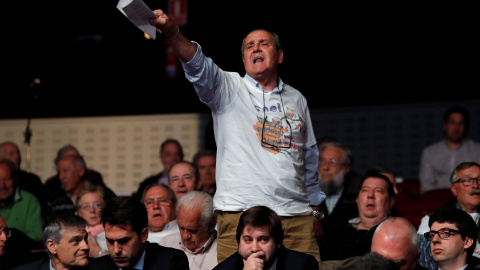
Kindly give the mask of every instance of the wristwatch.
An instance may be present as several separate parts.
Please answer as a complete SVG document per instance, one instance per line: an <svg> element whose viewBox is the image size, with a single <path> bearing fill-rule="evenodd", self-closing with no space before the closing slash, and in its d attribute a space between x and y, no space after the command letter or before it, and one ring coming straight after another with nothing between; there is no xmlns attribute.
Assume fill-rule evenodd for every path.
<svg viewBox="0 0 480 270"><path fill-rule="evenodd" d="M322 220L324 218L324 214L323 211L319 210L319 211L314 210L313 212L313 216L320 220Z"/></svg>

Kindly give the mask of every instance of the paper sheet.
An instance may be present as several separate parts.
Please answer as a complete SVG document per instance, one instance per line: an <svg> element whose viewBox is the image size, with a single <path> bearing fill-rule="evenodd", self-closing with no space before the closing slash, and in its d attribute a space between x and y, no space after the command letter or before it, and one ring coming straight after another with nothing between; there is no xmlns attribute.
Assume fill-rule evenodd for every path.
<svg viewBox="0 0 480 270"><path fill-rule="evenodd" d="M117 5L117 9L121 12L134 24L141 30L148 35L153 39L157 38L156 37L156 28L149 24L149 20L156 17L152 10L141 0L120 0Z"/></svg>

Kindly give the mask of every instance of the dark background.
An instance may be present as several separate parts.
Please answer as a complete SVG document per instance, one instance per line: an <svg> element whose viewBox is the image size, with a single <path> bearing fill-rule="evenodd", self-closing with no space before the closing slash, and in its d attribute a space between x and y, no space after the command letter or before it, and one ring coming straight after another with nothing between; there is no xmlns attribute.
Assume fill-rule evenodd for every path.
<svg viewBox="0 0 480 270"><path fill-rule="evenodd" d="M402 4L333 4L322 1L244 1L188 1L188 25L180 27L183 34L201 44L206 55L212 58L222 69L244 73L240 50L241 39L253 28L267 28L279 34L284 47L285 59L280 71L281 78L301 91L307 98L310 108L381 105L479 99L478 76L478 19L471 14L475 9L469 6ZM165 39L158 35L156 40L146 40L141 32L116 9L117 0L52 1L44 2L28 0L11 2L4 10L3 39L2 104L0 108L0 118L93 116L209 112L208 108L199 101L190 83L185 80L180 66L178 78L172 79L165 74ZM152 10L159 8L167 10L167 0L144 0ZM32 87L33 78L40 78L40 85Z"/></svg>

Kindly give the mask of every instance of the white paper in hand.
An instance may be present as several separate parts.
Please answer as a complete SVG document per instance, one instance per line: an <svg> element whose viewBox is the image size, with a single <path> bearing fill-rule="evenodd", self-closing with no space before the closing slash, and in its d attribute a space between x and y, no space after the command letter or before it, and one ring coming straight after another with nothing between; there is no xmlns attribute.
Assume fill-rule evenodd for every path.
<svg viewBox="0 0 480 270"><path fill-rule="evenodd" d="M121 12L134 24L141 30L145 33L149 35L152 39L156 39L156 28L149 24L149 20L156 17L152 10L141 0L120 0L117 5L117 9Z"/></svg>

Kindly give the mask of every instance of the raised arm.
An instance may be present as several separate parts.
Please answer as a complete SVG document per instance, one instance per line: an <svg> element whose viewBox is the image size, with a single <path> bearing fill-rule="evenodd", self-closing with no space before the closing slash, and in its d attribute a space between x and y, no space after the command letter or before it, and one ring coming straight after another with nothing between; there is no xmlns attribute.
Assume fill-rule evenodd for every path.
<svg viewBox="0 0 480 270"><path fill-rule="evenodd" d="M156 27L157 33L163 33L168 40L170 41L175 53L179 59L183 62L187 62L191 60L194 56L197 49L197 44L193 43L188 39L181 33L179 27L168 16L168 15L163 12L163 10L158 9L153 11L157 17L154 19L150 20L150 24Z"/></svg>

